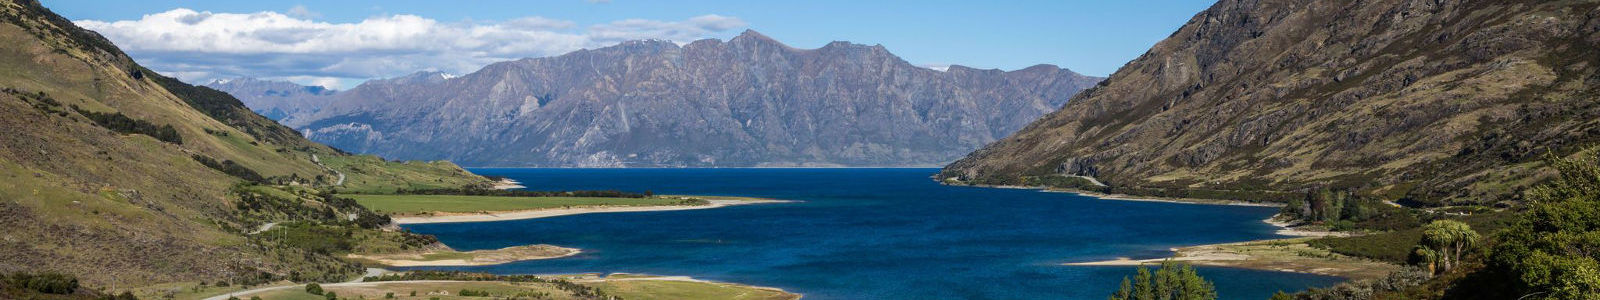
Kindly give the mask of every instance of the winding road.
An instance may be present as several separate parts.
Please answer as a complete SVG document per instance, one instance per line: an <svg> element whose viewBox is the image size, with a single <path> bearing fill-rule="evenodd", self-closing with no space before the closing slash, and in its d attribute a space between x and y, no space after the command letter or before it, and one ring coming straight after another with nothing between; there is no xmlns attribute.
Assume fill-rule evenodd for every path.
<svg viewBox="0 0 1600 300"><path fill-rule="evenodd" d="M421 283L438 282L461 282L463 281L434 280L404 281L389 281L367 282L363 281L365 277L379 276L393 272L388 270L379 268L367 268L365 275L346 282L340 283L320 284L326 287L349 287L372 286L386 283L401 282ZM306 284L295 284L297 285L276 286L251 289L233 292L206 298L203 300L226 300L232 297L248 298L242 297L265 292L289 289L303 289Z"/></svg>

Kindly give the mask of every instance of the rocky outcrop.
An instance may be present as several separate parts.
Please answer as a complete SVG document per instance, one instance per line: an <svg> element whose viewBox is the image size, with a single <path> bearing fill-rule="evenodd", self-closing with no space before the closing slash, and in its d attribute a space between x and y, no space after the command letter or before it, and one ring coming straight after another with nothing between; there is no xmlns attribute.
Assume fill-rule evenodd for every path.
<svg viewBox="0 0 1600 300"><path fill-rule="evenodd" d="M629 41L616 46L493 64L473 73L453 78L423 74L400 79L370 82L339 94L338 99L314 114L290 116L282 121L312 138L346 150L405 159L446 159L470 166L627 167L684 166L926 166L943 164L1013 131L1060 106L1074 94L1100 80L1047 64L1009 72L953 66L945 72L910 65L881 47L835 42L818 49L795 49L750 30L726 42L712 39L681 45L666 41Z"/></svg>
<svg viewBox="0 0 1600 300"><path fill-rule="evenodd" d="M1513 200L1520 189L1544 176L1540 162L1546 154L1567 155L1579 146L1600 142L1600 108L1595 100L1600 54L1600 11L1593 2L1468 1L1409 1L1223 0L1197 15L1174 34L1116 72L1103 83L1077 96L1063 108L945 168L941 176L973 182L1017 183L1031 176L1096 173L1106 183L1132 190L1302 191L1311 188L1349 189L1370 196L1426 205Z"/></svg>

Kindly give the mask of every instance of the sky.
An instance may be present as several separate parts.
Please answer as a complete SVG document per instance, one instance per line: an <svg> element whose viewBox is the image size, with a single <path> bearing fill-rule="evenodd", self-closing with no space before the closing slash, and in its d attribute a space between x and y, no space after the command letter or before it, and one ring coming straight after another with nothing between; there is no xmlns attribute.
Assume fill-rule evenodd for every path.
<svg viewBox="0 0 1600 300"><path fill-rule="evenodd" d="M1052 64L1088 75L1106 76L1170 34L1214 1L1198 0L1095 1L1085 0L1025 1L891 1L823 0L801 1L696 0L386 1L357 0L321 1L143 0L139 1L43 0L45 6L86 28L100 32L147 67L192 83L239 77L255 77L345 89L369 79L398 77L419 71L438 71L465 75L493 62L556 55L585 48L593 49L635 39L665 39L682 44L705 38L728 39L749 28L797 48L817 48L835 40L882 46L911 63L937 69L950 65L1015 70L1038 64Z"/></svg>

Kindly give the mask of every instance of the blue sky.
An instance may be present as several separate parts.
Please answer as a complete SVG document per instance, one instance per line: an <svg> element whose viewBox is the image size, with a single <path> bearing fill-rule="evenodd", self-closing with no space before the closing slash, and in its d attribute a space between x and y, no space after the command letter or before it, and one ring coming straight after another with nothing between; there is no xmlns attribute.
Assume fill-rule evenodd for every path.
<svg viewBox="0 0 1600 300"><path fill-rule="evenodd" d="M681 43L700 38L730 38L748 27L798 48L815 48L836 40L882 45L913 64L933 66L951 64L1012 70L1042 63L1054 64L1090 75L1105 76L1167 36L1214 1L1178 0L1136 1L720 1L561 0L541 1L124 1L44 0L44 5L86 27L102 32L145 64L192 82L247 75L342 87L370 78L393 77L424 69L464 74L493 61L558 54L581 48L595 48L634 38L667 38ZM430 35L374 36L361 31L385 32L389 30L431 31Z"/></svg>

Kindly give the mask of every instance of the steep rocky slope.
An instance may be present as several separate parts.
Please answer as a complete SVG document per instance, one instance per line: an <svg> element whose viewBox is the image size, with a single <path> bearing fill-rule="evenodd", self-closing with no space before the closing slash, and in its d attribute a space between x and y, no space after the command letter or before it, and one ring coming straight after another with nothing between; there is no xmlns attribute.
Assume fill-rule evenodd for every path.
<svg viewBox="0 0 1600 300"><path fill-rule="evenodd" d="M1419 205L1515 200L1518 191L1549 173L1538 163L1546 154L1565 155L1600 138L1600 101L1596 101L1600 56L1600 11L1594 1L1413 1L1223 0L1197 15L1174 34L1116 72L1102 84L1075 97L1065 107L945 168L941 178L970 183L1017 184L1047 182L1070 175L1092 176L1111 185L1115 192L1182 196L1221 195L1270 199L1276 190L1288 195L1311 188L1332 188Z"/></svg>
<svg viewBox="0 0 1600 300"><path fill-rule="evenodd" d="M347 150L406 159L446 159L470 166L892 166L943 164L1015 130L1035 118L1056 109L1072 95L1100 80L1045 64L1015 71L981 70L957 66L943 72L911 65L881 47L835 42L818 49L795 49L750 30L728 41L702 40L681 46L667 41L631 41L615 46L548 57L497 63L456 79L424 74L387 81L371 82L339 94L336 101L315 114L288 117L282 121L316 140Z"/></svg>
<svg viewBox="0 0 1600 300"><path fill-rule="evenodd" d="M282 81L261 80L249 77L214 81L204 84L204 86L225 92L237 98L254 111L259 114L270 119L279 120L291 115L314 113L327 103L337 91L318 86L304 86L290 82Z"/></svg>
<svg viewBox="0 0 1600 300"><path fill-rule="evenodd" d="M481 184L487 181L446 163L402 165L372 157L351 156L305 139L292 130L252 113L237 100L213 89L192 86L146 70L97 34L82 29L31 0L0 2L0 133L0 271L73 273L89 287L130 286L179 281L265 280L328 272L338 277L349 268L328 255L263 245L243 234L261 223L299 218L295 215L330 219L365 210L356 205L316 201L270 202L243 198L248 182L285 184L300 187L331 187L342 173L364 181L393 185L405 184L402 178L427 176L429 184Z"/></svg>

